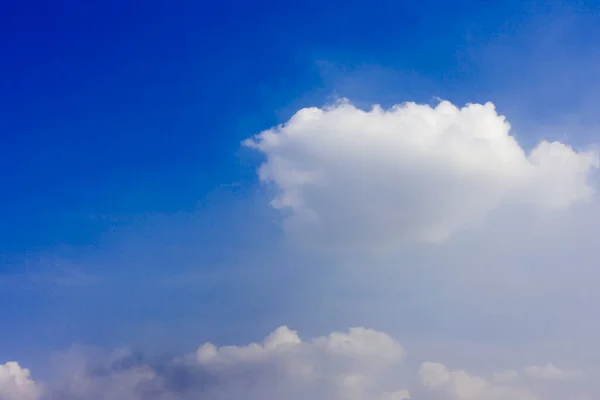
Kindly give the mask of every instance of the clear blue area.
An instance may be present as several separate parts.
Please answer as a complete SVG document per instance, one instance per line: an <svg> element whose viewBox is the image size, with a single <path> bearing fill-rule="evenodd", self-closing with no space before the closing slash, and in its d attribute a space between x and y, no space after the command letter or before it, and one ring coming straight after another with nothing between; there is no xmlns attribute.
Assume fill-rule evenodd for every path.
<svg viewBox="0 0 600 400"><path fill-rule="evenodd" d="M365 1L207 2L190 1L90 2L5 2L0 13L1 90L0 95L1 169L0 250L8 254L65 244L82 245L92 242L110 224L103 220L84 218L90 215L121 215L189 210L213 187L238 179L253 179L252 173L235 162L240 140L279 121L274 112L306 93L316 91L323 86L317 62L323 60L350 67L370 63L417 71L420 75L445 83L472 81L457 65L457 46L475 32L482 41L513 20L523 7L520 1L506 1L492 8L487 1L443 2L382 1L375 5ZM326 99L323 95L314 102L319 105ZM422 93L429 97L438 93Z"/></svg>

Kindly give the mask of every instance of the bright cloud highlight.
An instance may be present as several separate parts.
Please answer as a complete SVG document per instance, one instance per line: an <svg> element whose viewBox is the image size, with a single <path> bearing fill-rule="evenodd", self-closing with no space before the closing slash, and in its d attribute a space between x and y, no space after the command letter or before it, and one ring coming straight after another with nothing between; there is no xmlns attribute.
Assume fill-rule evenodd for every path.
<svg viewBox="0 0 600 400"><path fill-rule="evenodd" d="M38 399L41 394L41 390L30 377L30 370L23 368L16 362L8 362L0 366L0 400L33 400Z"/></svg>
<svg viewBox="0 0 600 400"><path fill-rule="evenodd" d="M598 155L593 151L576 151L563 143L543 141L529 152L525 151L511 134L509 123L496 110L492 103L472 104L459 108L445 100L435 106L407 103L385 110L378 106L364 112L345 101L328 108L308 108L300 110L286 123L265 131L246 141L245 145L259 150L266 158L259 171L260 179L273 184L278 192L271 205L285 213L285 232L296 241L320 247L386 249L407 241L443 242L455 233L481 224L490 213L504 206L528 207L534 210L549 211L566 209L576 203L590 200L596 191L590 180L590 173L599 166Z"/></svg>

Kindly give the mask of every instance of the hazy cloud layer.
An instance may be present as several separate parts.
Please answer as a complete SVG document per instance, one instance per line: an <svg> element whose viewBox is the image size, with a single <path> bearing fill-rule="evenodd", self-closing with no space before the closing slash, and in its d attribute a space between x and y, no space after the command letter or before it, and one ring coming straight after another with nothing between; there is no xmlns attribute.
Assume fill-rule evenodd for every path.
<svg viewBox="0 0 600 400"><path fill-rule="evenodd" d="M536 400L538 396L528 385L528 379L512 379L503 383L461 370L453 370L442 364L426 361L416 365L414 360L407 362L404 348L400 343L385 333L363 328L354 328L346 332L336 332L304 342L296 332L282 325L260 343L237 346L218 347L208 342L200 346L196 352L185 356L166 360L148 359L136 353L121 351L94 361L71 363L63 358L64 380L47 385L44 391L29 379L28 372L15 363L6 364L0 368L0 399L5 400L100 400L160 400L191 399L219 400L230 399L267 400L271 399L376 400L438 399L443 400ZM561 392L557 392L551 399L560 399Z"/></svg>
<svg viewBox="0 0 600 400"><path fill-rule="evenodd" d="M593 171L599 166L596 152L575 150L560 142L543 142L527 151L510 134L510 126L491 104L456 107L445 101L434 107L409 103L386 110L377 107L365 112L347 103L301 110L287 123L263 132L245 143L265 155L259 176L277 192L271 205L282 213L287 241L309 252L292 252L254 236L253 247L264 246L262 256L227 273L242 277L235 288L253 287L236 298L241 302L260 291L262 305L231 327L241 330L239 337L250 336L244 326L270 312L270 303L278 303L275 326L286 322L309 329L323 326L329 332L334 318L338 326L368 325L376 329L356 328L305 341L296 332L282 325L260 343L220 347L207 342L183 357L160 359L122 351L101 358L84 356L58 364L63 379L36 384L17 362L0 365L0 400L221 400L243 398L250 400L288 399L359 400L550 400L599 398L596 341L600 328L585 305L598 303L596 254L600 208L594 197ZM309 271L299 267L310 260L310 273L284 274L270 283L262 277L271 276L281 263L293 265L288 271ZM299 280L284 277L302 277L302 294L297 289ZM402 337L411 354L393 337ZM249 225L245 215L238 215L241 224ZM177 278L167 284L176 291ZM256 268L258 264L270 265L269 269ZM189 275L179 279L190 284ZM335 250L325 256L321 250Z"/></svg>

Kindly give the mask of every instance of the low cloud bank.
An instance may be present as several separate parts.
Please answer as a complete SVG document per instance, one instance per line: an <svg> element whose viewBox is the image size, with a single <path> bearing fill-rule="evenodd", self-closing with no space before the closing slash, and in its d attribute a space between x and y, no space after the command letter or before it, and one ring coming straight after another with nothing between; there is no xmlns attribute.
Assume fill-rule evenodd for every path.
<svg viewBox="0 0 600 400"><path fill-rule="evenodd" d="M75 368L65 366L64 379L37 385L30 377L29 371L12 362L0 366L0 400L175 400L200 399L211 400L232 399L267 400L271 399L376 400L437 399L444 400L532 400L540 398L528 385L531 374L538 378L551 379L557 376L567 379L573 376L554 366L526 367L524 372L500 373L489 379L461 370L453 370L441 363L422 362L416 370L407 362L405 349L399 342L385 333L365 328L353 328L346 332L336 332L304 342L295 331L282 325L261 342L240 346L216 346L210 343L202 344L194 353L166 360L151 360L132 352L118 351L102 360L82 364ZM502 376L510 375L510 379L497 379Z"/></svg>

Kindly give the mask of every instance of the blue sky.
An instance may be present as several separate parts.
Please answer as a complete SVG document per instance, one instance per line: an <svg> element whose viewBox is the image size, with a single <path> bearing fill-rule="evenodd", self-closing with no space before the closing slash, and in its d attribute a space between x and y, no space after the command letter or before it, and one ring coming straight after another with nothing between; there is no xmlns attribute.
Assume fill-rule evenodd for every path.
<svg viewBox="0 0 600 400"><path fill-rule="evenodd" d="M591 5L574 6L507 1L493 8L483 2L405 4L401 2L385 2L374 8L359 2L340 3L268 5L263 8L236 3L215 6L186 1L177 6L146 2L144 7L107 2L96 5L67 4L57 10L43 5L6 5L3 24L3 132L3 170L18 172L3 175L4 190L2 252L12 254L60 245L87 245L109 226L80 217L86 215L129 215L159 212L190 211L212 188L235 181L251 182L254 177L247 158L239 159L239 142L250 135L285 119L300 105L322 104L333 94L351 97L354 101L392 103L409 99L428 101L437 96L464 102L489 100L490 94L506 86L509 77L536 80L529 75L531 38L524 37L541 18L561 18L564 11L584 13ZM565 41L574 41L575 53L584 52L593 42L589 29L574 27ZM510 60L494 61L490 72L482 60L496 56L486 48L499 43L500 49L511 53ZM574 71L565 71L568 81L578 77Z"/></svg>
<svg viewBox="0 0 600 400"><path fill-rule="evenodd" d="M5 2L0 5L0 254L0 322L0 363L16 359L46 377L53 354L76 344L108 349L125 345L160 354L186 351L206 339L221 344L255 342L279 325L290 325L310 336L359 325L397 334L427 349L425 337L440 343L512 343L543 339L570 340L572 331L561 331L567 321L591 336L588 318L570 311L580 299L556 306L564 320L536 307L548 299L578 291L597 276L588 265L572 280L562 275L573 254L584 264L591 263L589 238L595 207L556 219L556 235L541 228L525 238L511 236L506 220L526 232L527 213L500 210L484 235L453 236L452 244L427 251L429 244L406 245L403 234L418 242L424 237L369 223L353 226L348 215L363 215L340 195L340 221L309 234L286 225L286 214L269 204L275 193L288 187L275 170L272 181L261 183L256 170L263 163L292 153L241 145L244 140L288 120L303 107L320 107L345 97L361 109L376 104L388 107L408 101L435 106L441 98L458 106L493 101L499 114L506 115L524 152L529 152L542 140L567 142L577 152L597 143L600 49L600 10L594 1L379 1L315 1L266 3L226 2ZM349 251L333 254L303 247L305 235L326 238L343 234L336 226L378 235L399 234L393 256ZM536 282L536 261L510 271L469 266L501 259L535 260L550 242L556 244L549 260L566 260L546 275L537 298L514 282ZM587 196L576 178L557 172L556 189L575 198ZM332 191L310 197L315 211L331 209L322 200L340 194ZM336 158L309 167L326 173ZM357 249L373 245L362 236L355 236ZM480 304L461 297L466 292L483 297ZM526 324L518 335L503 326ZM472 193L484 197L498 187ZM462 265L459 272L438 265ZM571 202L567 195L551 205ZM514 313L525 302L528 312ZM362 188L379 193L376 184ZM369 171L369 157L360 171ZM380 266L366 271L361 265Z"/></svg>

